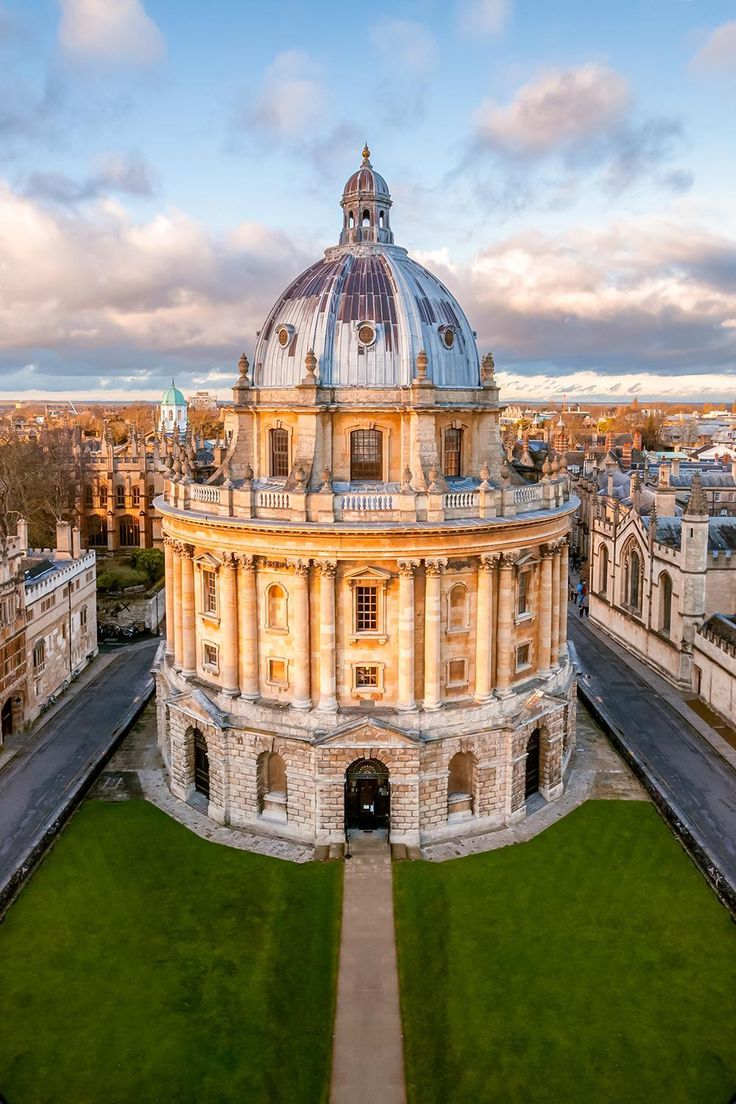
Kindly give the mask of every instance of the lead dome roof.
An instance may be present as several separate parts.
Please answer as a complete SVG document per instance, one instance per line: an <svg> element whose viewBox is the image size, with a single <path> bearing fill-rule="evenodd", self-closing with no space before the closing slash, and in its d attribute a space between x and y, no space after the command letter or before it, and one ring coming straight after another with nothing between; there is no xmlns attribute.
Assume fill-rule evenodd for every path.
<svg viewBox="0 0 736 1104"><path fill-rule="evenodd" d="M464 388L480 386L479 358L473 331L459 303L441 281L394 243L390 223L391 198L385 180L373 170L366 146L361 167L348 179L342 196L343 226L339 246L333 247L288 286L269 313L256 343L254 384L267 388L294 387L304 378L306 353L313 351L317 359L317 379L323 386L392 388L409 385L416 374L416 358L423 349L428 359L428 378L438 388Z"/></svg>

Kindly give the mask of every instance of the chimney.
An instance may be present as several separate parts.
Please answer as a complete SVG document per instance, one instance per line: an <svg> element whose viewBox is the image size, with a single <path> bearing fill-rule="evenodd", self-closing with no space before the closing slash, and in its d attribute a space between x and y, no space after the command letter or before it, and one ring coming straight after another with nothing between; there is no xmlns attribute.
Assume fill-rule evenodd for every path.
<svg viewBox="0 0 736 1104"><path fill-rule="evenodd" d="M678 476L680 473L680 457L673 457L671 461L671 474Z"/></svg>
<svg viewBox="0 0 736 1104"><path fill-rule="evenodd" d="M76 559L80 558L82 554L81 541L81 534L78 527L74 526L71 531L72 547L72 558Z"/></svg>
<svg viewBox="0 0 736 1104"><path fill-rule="evenodd" d="M72 558L72 543L71 524L68 522L57 522L56 529L56 558L62 560L68 560Z"/></svg>
<svg viewBox="0 0 736 1104"><path fill-rule="evenodd" d="M28 551L29 542L28 537L28 523L26 519L22 517L18 517L16 525L16 530L21 550L24 552ZM736 461L734 465L736 468Z"/></svg>

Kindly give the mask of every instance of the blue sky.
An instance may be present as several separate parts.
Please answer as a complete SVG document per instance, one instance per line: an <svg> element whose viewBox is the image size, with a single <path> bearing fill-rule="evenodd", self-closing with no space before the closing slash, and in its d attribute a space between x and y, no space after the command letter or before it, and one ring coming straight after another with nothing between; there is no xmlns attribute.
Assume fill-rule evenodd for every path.
<svg viewBox="0 0 736 1104"><path fill-rule="evenodd" d="M377 4L368 9L330 2L258 4L231 0L0 0L0 394L157 395L173 372L185 391L203 387L226 394L241 350L249 351L267 308L286 282L337 239L342 182L357 165L364 138L392 190L395 239L442 277L465 306L483 349L493 348L506 398L691 397L736 400L736 231L732 116L736 107L736 6L732 3L662 0L609 4L504 0Z"/></svg>

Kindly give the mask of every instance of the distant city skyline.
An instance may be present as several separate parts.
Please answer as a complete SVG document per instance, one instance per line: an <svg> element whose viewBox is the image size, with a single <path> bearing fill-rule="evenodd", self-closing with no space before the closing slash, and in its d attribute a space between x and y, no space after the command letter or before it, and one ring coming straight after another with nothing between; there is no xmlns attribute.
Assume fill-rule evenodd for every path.
<svg viewBox="0 0 736 1104"><path fill-rule="evenodd" d="M340 192L367 138L375 166L392 188L395 240L442 279L466 309L482 350L492 349L505 402L654 400L731 402L736 398L736 220L731 199L736 158L728 135L736 100L736 21L732 4L651 0L596 9L580 0L566 0L549 12L526 0L471 0L377 5L355 22L337 2L219 3L215 9L167 0L0 0L0 403L10 398L158 399L173 374L185 394L208 389L227 399L241 351L251 356L256 333L279 290L338 238Z"/></svg>

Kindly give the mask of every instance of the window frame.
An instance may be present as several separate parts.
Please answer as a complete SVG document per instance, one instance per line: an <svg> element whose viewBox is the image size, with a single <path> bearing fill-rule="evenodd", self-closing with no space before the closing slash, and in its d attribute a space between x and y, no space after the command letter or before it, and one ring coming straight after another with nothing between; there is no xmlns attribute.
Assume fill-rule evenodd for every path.
<svg viewBox="0 0 736 1104"><path fill-rule="evenodd" d="M202 612L206 617L219 618L219 597L217 581L217 572L210 567L202 567Z"/></svg>
<svg viewBox="0 0 736 1104"><path fill-rule="evenodd" d="M371 660L355 660L351 665L351 691L353 695L362 696L382 695L384 691L384 679L385 663ZM358 670L374 670L376 681L373 685L358 685Z"/></svg>
<svg viewBox="0 0 736 1104"><path fill-rule="evenodd" d="M266 674L265 681L267 685L276 687L280 689L289 689L289 660L283 657L273 656L266 656ZM284 672L284 676L283 680L275 678L273 672L273 664L283 664Z"/></svg>
<svg viewBox="0 0 736 1104"><path fill-rule="evenodd" d="M349 432L349 448L350 482L362 483L384 482L384 430L374 426L366 427L353 427ZM363 448L363 444L369 440L376 446L371 451L371 458L367 460L368 450ZM357 441L361 442L360 449L356 448ZM363 455L359 457L359 450Z"/></svg>
<svg viewBox="0 0 736 1104"><path fill-rule="evenodd" d="M287 479L290 471L290 435L288 430L281 425L269 427L268 436L269 460L268 470L270 478L279 479ZM277 439L283 443L284 448L276 448Z"/></svg>
<svg viewBox="0 0 736 1104"><path fill-rule="evenodd" d="M457 689L469 686L469 666L467 657L457 656L451 656L446 659L445 664L445 685L446 689ZM459 679L451 677L451 670L452 664L462 664L463 673Z"/></svg>
<svg viewBox="0 0 736 1104"><path fill-rule="evenodd" d="M202 641L202 666L204 670L215 674L219 674L219 646L211 641ZM208 659L208 648L214 653L214 659Z"/></svg>
<svg viewBox="0 0 736 1104"><path fill-rule="evenodd" d="M461 427L451 426L445 428L443 435L443 473L446 478L462 478L463 472L462 454L463 444L463 431ZM452 437L457 443L457 448L448 449L448 440ZM449 462L452 457L452 463Z"/></svg>
<svg viewBox="0 0 736 1104"><path fill-rule="evenodd" d="M267 632L282 635L288 635L289 631L289 593L286 587L281 583L277 581L271 581L266 585L265 594L264 624ZM272 623L270 610L271 596L271 592L277 588L283 592L284 608L284 624L279 624Z"/></svg>
<svg viewBox="0 0 736 1104"><path fill-rule="evenodd" d="M470 629L470 593L468 587L464 582L458 580L451 583L446 592L446 635L467 634ZM453 625L452 620L452 595L457 589L461 589L464 593L464 602L462 622L458 625Z"/></svg>
<svg viewBox="0 0 736 1104"><path fill-rule="evenodd" d="M532 642L529 640L517 642L514 648L514 667L515 673L525 672L533 668L532 651ZM519 655L522 649L526 649L527 656L525 661L520 662Z"/></svg>

